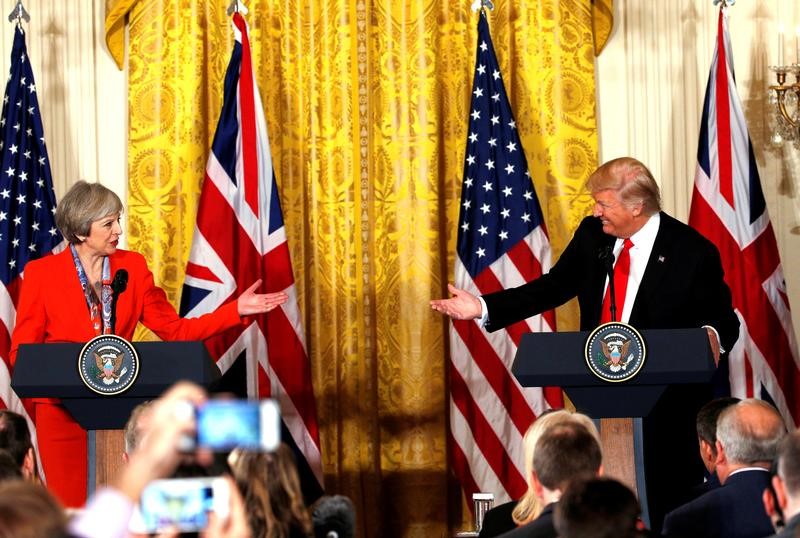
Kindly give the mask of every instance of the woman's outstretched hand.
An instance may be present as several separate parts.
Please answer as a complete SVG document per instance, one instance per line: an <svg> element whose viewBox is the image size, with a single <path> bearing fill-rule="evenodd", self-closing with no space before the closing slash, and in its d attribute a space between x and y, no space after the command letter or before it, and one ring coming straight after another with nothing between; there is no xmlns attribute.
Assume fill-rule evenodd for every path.
<svg viewBox="0 0 800 538"><path fill-rule="evenodd" d="M240 316L244 316L262 314L270 311L284 303L288 300L288 296L285 292L281 292L262 294L255 293L255 291L261 284L263 280L259 279L254 283L238 297L237 302L238 312Z"/></svg>

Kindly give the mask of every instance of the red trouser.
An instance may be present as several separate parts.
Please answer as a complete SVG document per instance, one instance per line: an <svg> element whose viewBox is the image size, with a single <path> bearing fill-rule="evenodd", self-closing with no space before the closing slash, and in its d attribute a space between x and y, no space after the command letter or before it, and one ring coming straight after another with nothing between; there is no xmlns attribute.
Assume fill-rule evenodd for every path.
<svg viewBox="0 0 800 538"><path fill-rule="evenodd" d="M87 434L60 404L34 401L34 418L39 450L48 489L55 494L64 506L74 508L83 507L86 501L87 487Z"/></svg>

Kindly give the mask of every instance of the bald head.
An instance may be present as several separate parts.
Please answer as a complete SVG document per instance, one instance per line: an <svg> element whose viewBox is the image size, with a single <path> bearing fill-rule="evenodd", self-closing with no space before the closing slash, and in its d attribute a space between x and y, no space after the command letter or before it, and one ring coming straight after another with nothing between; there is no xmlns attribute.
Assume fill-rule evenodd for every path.
<svg viewBox="0 0 800 538"><path fill-rule="evenodd" d="M786 432L785 426L781 416L774 407L764 401L753 399L746 399L725 409L720 415L717 425L717 441L724 451L728 464L739 465L769 464L776 457L778 445Z"/></svg>

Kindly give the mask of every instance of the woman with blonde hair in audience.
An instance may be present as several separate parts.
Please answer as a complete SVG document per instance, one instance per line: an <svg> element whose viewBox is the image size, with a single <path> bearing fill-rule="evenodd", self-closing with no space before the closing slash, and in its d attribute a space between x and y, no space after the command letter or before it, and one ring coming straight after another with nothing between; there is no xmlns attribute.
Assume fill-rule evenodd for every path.
<svg viewBox="0 0 800 538"><path fill-rule="evenodd" d="M254 538L307 538L312 536L313 529L310 515L305 506L293 453L287 445L281 444L275 452L250 452L236 449L231 455L230 463L233 475L244 498L249 520Z"/></svg>
<svg viewBox="0 0 800 538"><path fill-rule="evenodd" d="M536 419L526 432L523 438L523 445L525 469L525 476L528 486L524 495L517 501L512 501L497 506L486 513L480 532L480 538L487 538L499 535L531 522L539 516L544 507L535 494L531 481L534 457L534 448L541 435L552 426L566 422L576 422L582 425L600 442L599 433L593 421L587 416L581 413L573 413L567 410L561 409L546 412Z"/></svg>

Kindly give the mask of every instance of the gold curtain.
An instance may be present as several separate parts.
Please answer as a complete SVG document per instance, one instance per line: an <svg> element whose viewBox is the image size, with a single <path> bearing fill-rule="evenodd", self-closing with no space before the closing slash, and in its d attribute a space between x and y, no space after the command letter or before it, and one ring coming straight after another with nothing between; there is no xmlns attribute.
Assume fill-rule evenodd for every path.
<svg viewBox="0 0 800 538"><path fill-rule="evenodd" d="M349 495L356 503L360 536L444 536L466 524L460 491L447 465L447 322L428 308L429 299L442 296L452 271L469 102L474 64L477 17L467 4L429 0L251 0L246 2L257 78L262 95L312 367L320 428L326 490ZM222 82L233 39L224 10L228 3L199 0L107 0L107 44L123 66L125 23L129 33L129 246L146 254L159 283L176 303L191 240L197 198L222 96ZM496 10L489 15L493 39L557 257L591 203L581 184L597 163L593 68L593 13L610 28L610 0L495 0ZM561 327L575 326L574 308L559 313ZM609 9L596 10L598 1Z"/></svg>

